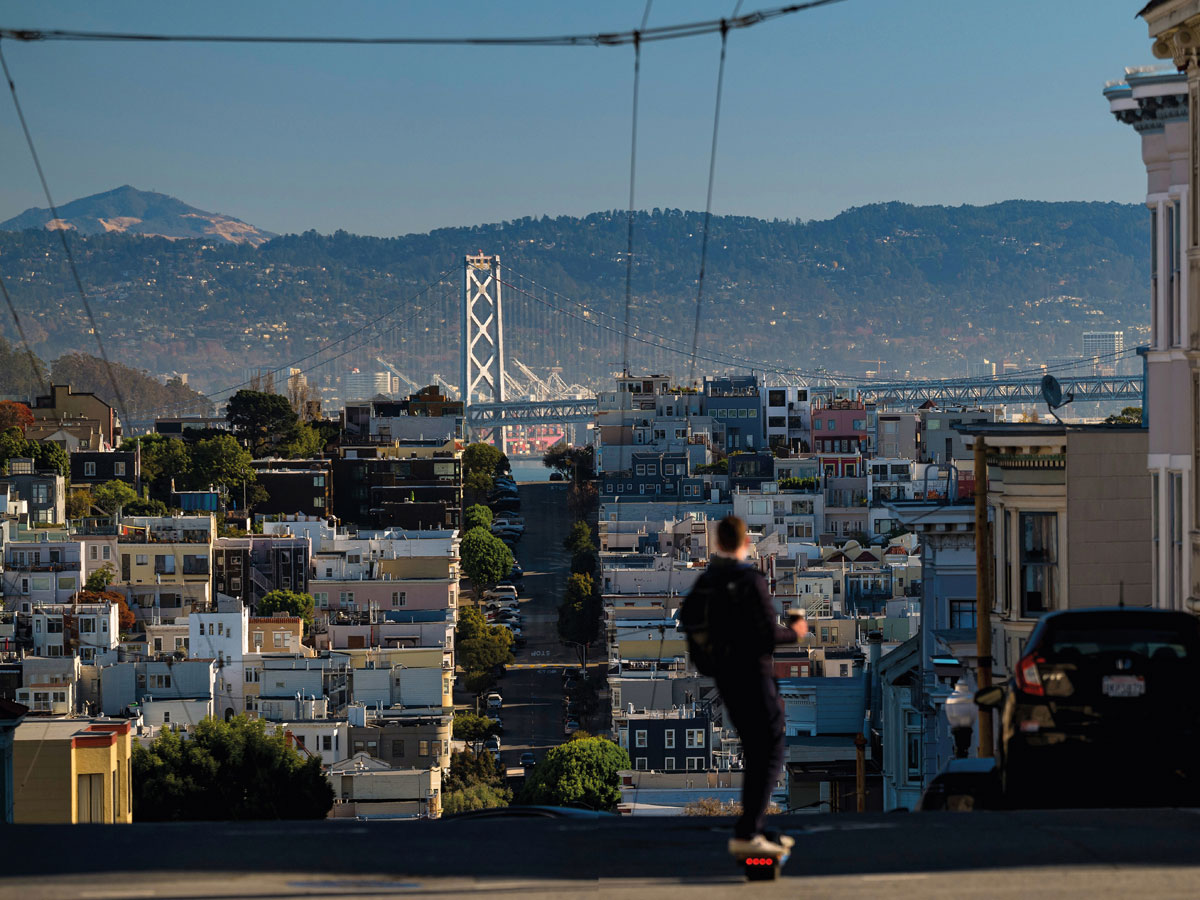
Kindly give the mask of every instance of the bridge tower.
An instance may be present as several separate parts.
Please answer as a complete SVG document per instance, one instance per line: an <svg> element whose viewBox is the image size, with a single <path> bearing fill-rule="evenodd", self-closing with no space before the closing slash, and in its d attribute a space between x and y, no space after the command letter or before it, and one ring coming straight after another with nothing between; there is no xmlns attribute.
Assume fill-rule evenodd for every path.
<svg viewBox="0 0 1200 900"><path fill-rule="evenodd" d="M460 384L464 410L464 429L470 439L470 408L474 402L503 403L506 399L500 258L494 255L486 255L481 251L476 255L465 256L465 273L462 315ZM503 452L507 452L504 425L493 429L494 443Z"/></svg>

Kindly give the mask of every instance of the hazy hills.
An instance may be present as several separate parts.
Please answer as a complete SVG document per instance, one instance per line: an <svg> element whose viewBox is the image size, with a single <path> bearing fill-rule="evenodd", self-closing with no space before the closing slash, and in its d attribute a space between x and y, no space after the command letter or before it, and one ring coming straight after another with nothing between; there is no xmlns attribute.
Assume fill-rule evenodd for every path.
<svg viewBox="0 0 1200 900"><path fill-rule="evenodd" d="M963 376L970 360L1008 357L1025 364L1079 354L1082 330L1125 330L1127 347L1145 341L1149 243L1146 211L1134 204L1011 201L982 207L921 207L891 202L852 209L830 220L803 222L728 216L713 217L699 353L728 353L808 371L822 365L836 372L911 371L914 376ZM463 256L478 250L500 254L514 287L505 289L507 351L533 366L563 365L568 380L607 377L622 361L611 334L598 338L585 324L554 316L515 289L534 281L607 315L624 318L626 217L619 210L578 217L540 217L388 238L310 232L276 238L260 246L79 231L70 235L110 350L129 365L160 373L189 372L192 384L211 390L242 380L247 369L301 359L318 385L331 384L354 364L374 368L380 354L418 381L434 372L455 375ZM690 344L703 216L693 212L654 210L637 214L631 322ZM49 360L71 351L95 352L53 234L39 230L0 234L0 264L38 354ZM630 367L687 371L680 357L633 344ZM445 283L417 295L448 268ZM363 327L351 341L319 349ZM697 373L722 368L701 360ZM0 332L15 339L8 321Z"/></svg>
<svg viewBox="0 0 1200 900"><path fill-rule="evenodd" d="M65 228L87 235L115 232L164 237L172 239L201 238L237 244L259 245L276 236L232 217L203 211L165 194L144 191L125 185L110 191L75 200L58 208L59 218L54 221L49 209L32 208L0 224L0 230L9 231L43 228Z"/></svg>

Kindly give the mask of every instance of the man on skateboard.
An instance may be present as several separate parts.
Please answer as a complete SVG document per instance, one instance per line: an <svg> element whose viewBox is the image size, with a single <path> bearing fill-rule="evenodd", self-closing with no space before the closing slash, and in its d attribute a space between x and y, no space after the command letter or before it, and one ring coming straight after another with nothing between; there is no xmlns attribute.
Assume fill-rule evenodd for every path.
<svg viewBox="0 0 1200 900"><path fill-rule="evenodd" d="M716 552L688 598L693 617L699 608L704 619L705 662L701 670L713 675L725 708L742 742L744 765L742 811L727 849L736 857L785 857L795 842L789 836L765 830L766 811L784 763L784 713L773 671L772 656L775 645L795 643L808 634L807 621L796 616L787 627L780 626L771 594L761 573L745 561L750 545L744 521L732 515L718 523Z"/></svg>

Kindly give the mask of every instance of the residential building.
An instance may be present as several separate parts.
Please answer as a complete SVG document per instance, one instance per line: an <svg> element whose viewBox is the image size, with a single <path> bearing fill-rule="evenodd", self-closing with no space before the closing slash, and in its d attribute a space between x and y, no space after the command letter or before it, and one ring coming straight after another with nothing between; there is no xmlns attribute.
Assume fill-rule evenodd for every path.
<svg viewBox="0 0 1200 900"><path fill-rule="evenodd" d="M711 709L694 705L667 710L643 710L636 712L622 712L614 718L614 727L619 745L628 751L635 770L665 770L706 771L717 766L714 751L714 734Z"/></svg>
<svg viewBox="0 0 1200 900"><path fill-rule="evenodd" d="M911 411L889 411L878 411L874 439L875 452L881 457L914 460L918 459L918 438L921 417L919 413Z"/></svg>
<svg viewBox="0 0 1200 900"><path fill-rule="evenodd" d="M60 657L78 656L83 663L98 663L114 659L119 642L119 610L116 603L105 601L93 603L72 603L34 604L31 615L33 652L37 656Z"/></svg>
<svg viewBox="0 0 1200 900"><path fill-rule="evenodd" d="M349 739L352 754L365 753L374 758L382 760L395 769L420 769L439 768L448 772L450 762L452 727L452 715L405 714L388 710L373 711L359 704L349 707Z"/></svg>
<svg viewBox="0 0 1200 900"><path fill-rule="evenodd" d="M68 385L55 384L48 395L36 397L30 410L35 422L26 428L25 437L29 440L39 442L46 441L57 443L70 453L76 450L111 450L119 445L121 433L121 424L113 408L91 392L76 392Z"/></svg>
<svg viewBox="0 0 1200 900"><path fill-rule="evenodd" d="M757 379L753 374L748 376L704 377L704 411L714 419L718 426L724 426L724 441L723 448L726 452L762 449L765 445L765 433L762 412L764 408Z"/></svg>
<svg viewBox="0 0 1200 900"><path fill-rule="evenodd" d="M4 546L4 566L3 579L5 608L29 614L35 606L67 603L83 587L83 566L80 541L63 538L51 541L49 533L43 533L38 541L11 541Z"/></svg>
<svg viewBox="0 0 1200 900"><path fill-rule="evenodd" d="M461 450L456 443L430 442L418 444L410 442L391 446L342 446L343 456L333 460L333 512L339 519L367 528L397 528L415 530L434 530L458 528L462 505Z"/></svg>
<svg viewBox="0 0 1200 900"><path fill-rule="evenodd" d="M266 500L255 504L255 515L295 514L317 516L329 515L333 507L333 493L332 462L326 459L313 459L303 460L259 459L250 464L256 473L256 480L269 496Z"/></svg>
<svg viewBox="0 0 1200 900"><path fill-rule="evenodd" d="M437 818L441 810L441 783L442 769L436 767L397 769L365 753L357 753L351 757L329 766L326 772L335 793L335 803L329 814L330 818L387 819Z"/></svg>
<svg viewBox="0 0 1200 900"><path fill-rule="evenodd" d="M818 397L813 403L811 412L813 453L822 454L854 454L871 455L875 430L875 409L873 404L867 404L860 400Z"/></svg>
<svg viewBox="0 0 1200 900"><path fill-rule="evenodd" d="M443 442L463 439L463 401L449 399L438 385L430 385L402 400L394 400L377 397L359 401L350 400L344 405L343 424L347 434L387 444L396 441L436 441Z"/></svg>
<svg viewBox="0 0 1200 900"><path fill-rule="evenodd" d="M970 410L959 408L939 409L928 403L919 411L921 421L918 433L917 461L923 463L954 464L961 468L971 469L973 455L964 442L959 426L984 424L996 421L997 415L996 410Z"/></svg>
<svg viewBox="0 0 1200 900"><path fill-rule="evenodd" d="M13 784L13 822L24 824L132 823L131 756L130 720L88 719L26 719L15 729L13 745L13 768L24 775Z"/></svg>
<svg viewBox="0 0 1200 900"><path fill-rule="evenodd" d="M761 392L764 402L765 431L767 444L771 448L784 447L793 452L811 452L811 407L808 388L785 386L774 386L768 384Z"/></svg>
<svg viewBox="0 0 1200 900"><path fill-rule="evenodd" d="M73 487L92 487L112 481L120 481L135 487L140 484L140 454L132 451L106 450L75 450L70 453L70 478Z"/></svg>
<svg viewBox="0 0 1200 900"><path fill-rule="evenodd" d="M311 541L308 536L291 534L285 524L275 533L246 535L242 537L218 537L213 546L212 586L215 592L239 599L251 609L256 609L264 596L274 590L308 591Z"/></svg>
<svg viewBox="0 0 1200 900"><path fill-rule="evenodd" d="M1153 605L1159 608L1196 611L1200 590L1200 520L1197 515L1200 444L1197 437L1197 412L1200 401L1197 373L1200 368L1200 331L1194 318L1200 305L1200 282L1189 277L1197 255L1198 176L1194 170L1199 163L1193 137L1195 122L1200 120L1196 84L1200 74L1195 58L1200 17L1183 0L1165 0L1147 5L1140 14L1147 21L1156 57L1172 61L1179 71L1164 71L1140 67L1127 69L1125 80L1104 90L1116 119L1132 126L1140 137L1141 157L1146 168L1150 239L1150 344L1144 355L1146 400L1142 416L1149 428L1147 465L1151 480L1154 558Z"/></svg>
<svg viewBox="0 0 1200 900"><path fill-rule="evenodd" d="M189 611L206 610L211 607L211 567L216 529L215 518L210 514L160 517L127 517L122 520L117 539L120 562L117 581L112 588L125 592L135 607L135 614L151 621L169 621L188 615Z"/></svg>
<svg viewBox="0 0 1200 900"><path fill-rule="evenodd" d="M26 502L26 521L30 526L50 524L64 525L66 521L65 503L66 483L63 475L51 470L36 470L34 460L27 458L14 458L7 461L8 474L0 479L0 487L9 486L17 499Z"/></svg>

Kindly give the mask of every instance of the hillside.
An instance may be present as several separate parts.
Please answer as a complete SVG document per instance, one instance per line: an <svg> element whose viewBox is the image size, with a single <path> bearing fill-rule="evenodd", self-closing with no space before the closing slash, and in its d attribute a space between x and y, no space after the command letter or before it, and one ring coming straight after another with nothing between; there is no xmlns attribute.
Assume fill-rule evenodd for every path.
<svg viewBox="0 0 1200 900"><path fill-rule="evenodd" d="M0 231L20 231L28 229L66 228L84 235L91 235L115 232L164 237L172 239L201 238L236 244L260 245L275 236L232 217L203 211L167 195L144 191L126 185L116 189L76 200L58 208L59 218L53 221L50 209L32 208L0 224Z"/></svg>
<svg viewBox="0 0 1200 900"><path fill-rule="evenodd" d="M699 346L701 353L721 351L806 370L910 372L916 376L963 376L971 360L1011 358L1023 364L1079 354L1082 330L1125 330L1127 347L1144 342L1148 319L1146 277L1149 248L1145 209L1134 204L1010 202L981 207L918 207L893 202L852 209L828 221L768 221L745 217L714 217ZM241 381L250 367L280 365L307 355L396 308L387 324L408 323L371 341L372 329L303 363L329 361L309 374L317 386L330 386L354 364L378 369L373 357L382 355L418 381L434 372L455 375L463 254L479 249L500 255L516 288L534 281L619 318L624 316L625 215L613 211L583 217L533 218L387 239L315 232L279 237L257 247L111 233L72 237L110 351L130 365L160 373L189 372L192 384L210 390ZM633 323L690 344L702 214L656 209L636 217ZM0 235L0 261L38 354L49 360L70 351L94 352L53 235L33 231ZM541 312L546 306L506 287L506 337L510 353L532 366L562 365L569 380L604 378L621 364L611 334L598 349L586 326ZM632 367L686 371L686 363L634 343ZM454 268L445 285L406 301L444 270Z"/></svg>

